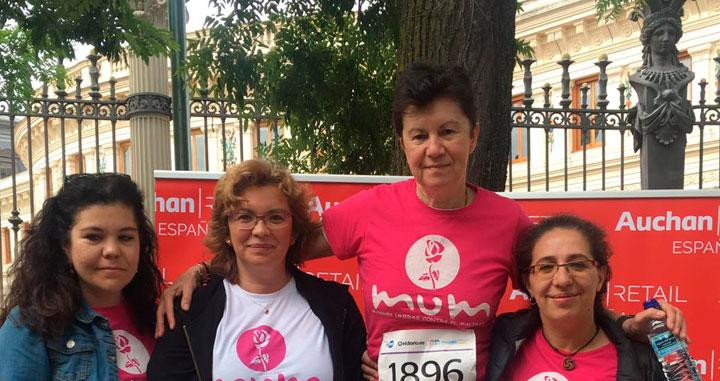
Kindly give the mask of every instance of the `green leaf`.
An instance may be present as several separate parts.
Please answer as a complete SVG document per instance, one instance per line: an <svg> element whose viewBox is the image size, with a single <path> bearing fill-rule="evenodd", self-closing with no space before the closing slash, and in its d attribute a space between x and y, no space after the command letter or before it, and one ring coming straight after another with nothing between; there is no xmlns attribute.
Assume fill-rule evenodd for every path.
<svg viewBox="0 0 720 381"><path fill-rule="evenodd" d="M610 21L616 19L621 13L626 6L631 6L635 9L639 9L645 5L645 0L596 0L596 7L598 20Z"/></svg>
<svg viewBox="0 0 720 381"><path fill-rule="evenodd" d="M0 22L3 26L2 36L0 42L2 53L0 59L0 92L19 96L32 94L30 86L33 78L45 81L58 76L62 72L54 67L58 59L74 59L73 43L93 45L97 53L105 56L114 61L124 58L127 47L136 55L147 61L149 57L161 54L168 55L175 46L168 30L155 28L149 21L135 17L128 0L99 1L91 0L5 0L0 3Z"/></svg>
<svg viewBox="0 0 720 381"><path fill-rule="evenodd" d="M519 66L522 60L528 58L534 58L535 54L534 48L530 44L529 42L523 39L515 39L516 49L516 61Z"/></svg>

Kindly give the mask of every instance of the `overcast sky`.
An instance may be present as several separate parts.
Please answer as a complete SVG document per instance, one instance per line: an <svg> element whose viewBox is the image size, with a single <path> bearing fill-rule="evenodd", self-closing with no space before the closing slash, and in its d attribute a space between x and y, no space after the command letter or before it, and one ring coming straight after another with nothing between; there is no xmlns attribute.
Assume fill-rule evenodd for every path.
<svg viewBox="0 0 720 381"><path fill-rule="evenodd" d="M186 7L189 13L189 19L186 25L186 31L191 32L202 28L205 18L208 13L208 0L190 0L186 3Z"/></svg>

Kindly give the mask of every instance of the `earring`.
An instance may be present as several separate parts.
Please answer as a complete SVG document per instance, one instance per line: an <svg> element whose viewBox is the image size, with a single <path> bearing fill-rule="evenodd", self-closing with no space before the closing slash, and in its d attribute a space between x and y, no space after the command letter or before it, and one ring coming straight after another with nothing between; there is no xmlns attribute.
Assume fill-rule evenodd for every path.
<svg viewBox="0 0 720 381"><path fill-rule="evenodd" d="M231 246L231 242L230 239L226 239L225 242L227 245Z"/></svg>
<svg viewBox="0 0 720 381"><path fill-rule="evenodd" d="M535 297L530 297L530 300L529 301L531 306L533 306L537 305L537 303Z"/></svg>

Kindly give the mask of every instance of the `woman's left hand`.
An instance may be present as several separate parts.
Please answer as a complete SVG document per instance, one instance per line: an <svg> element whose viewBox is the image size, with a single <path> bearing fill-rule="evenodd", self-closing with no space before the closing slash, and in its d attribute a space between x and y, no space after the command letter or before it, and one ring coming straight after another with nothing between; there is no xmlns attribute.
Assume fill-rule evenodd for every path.
<svg viewBox="0 0 720 381"><path fill-rule="evenodd" d="M638 341L648 342L647 335L650 334L650 321L655 320L664 320L667 327L674 335L689 343L691 342L687 334L686 327L686 322L681 310L673 305L664 301L658 300L662 310L652 308L644 310L638 313L632 318L624 321L622 327L627 334Z"/></svg>

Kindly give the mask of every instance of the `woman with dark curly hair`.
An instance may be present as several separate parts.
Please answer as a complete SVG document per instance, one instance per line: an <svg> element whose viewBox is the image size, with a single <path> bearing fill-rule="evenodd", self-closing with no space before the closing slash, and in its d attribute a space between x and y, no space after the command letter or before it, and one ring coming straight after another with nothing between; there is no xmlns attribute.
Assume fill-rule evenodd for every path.
<svg viewBox="0 0 720 381"><path fill-rule="evenodd" d="M361 380L361 357L365 347L366 332L360 313L346 286L322 280L299 270L300 256L317 225L310 220L306 191L296 183L288 172L262 160L246 160L237 166L229 168L216 185L212 216L205 244L215 255L209 267L210 278L194 294L194 302L188 311L181 310L177 299L175 306L179 329L169 331L159 339L148 368L148 379L173 381L190 380Z"/></svg>
<svg viewBox="0 0 720 381"><path fill-rule="evenodd" d="M609 314L603 302L611 272L609 261L611 251L604 231L591 222L572 215L557 215L545 219L529 229L519 241L516 256L517 265L521 272L520 286L531 298L531 308L499 316L493 330L486 380L629 380L661 381L665 379L659 365L648 344L633 342L627 338L620 325Z"/></svg>
<svg viewBox="0 0 720 381"><path fill-rule="evenodd" d="M145 380L146 369L153 346L154 311L161 284L161 275L155 264L156 237L143 209L143 196L136 184L125 174L71 174L56 195L47 199L21 242L19 255L9 274L13 281L1 314L0 343L0 380Z"/></svg>

